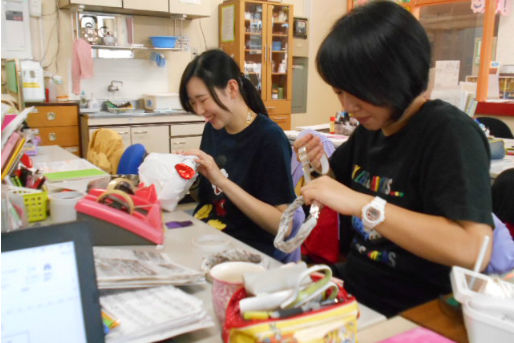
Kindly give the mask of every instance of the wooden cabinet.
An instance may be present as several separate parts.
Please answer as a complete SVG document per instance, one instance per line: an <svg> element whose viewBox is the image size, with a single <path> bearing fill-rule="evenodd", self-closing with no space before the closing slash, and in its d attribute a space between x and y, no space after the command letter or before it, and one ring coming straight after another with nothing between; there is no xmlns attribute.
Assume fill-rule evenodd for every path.
<svg viewBox="0 0 514 343"><path fill-rule="evenodd" d="M170 125L170 146L171 152L179 150L198 149L200 146L201 141L201 137L205 124L206 123L200 123L176 124Z"/></svg>
<svg viewBox="0 0 514 343"><path fill-rule="evenodd" d="M142 10L151 11L168 12L169 10L168 0L154 0L150 1L146 0L123 0L123 8L129 9Z"/></svg>
<svg viewBox="0 0 514 343"><path fill-rule="evenodd" d="M80 145L79 114L78 104L74 103L65 104L49 103L38 103L34 104L35 108L28 116L26 121L29 127L38 130L41 138L41 145L58 145L79 156L80 156Z"/></svg>
<svg viewBox="0 0 514 343"><path fill-rule="evenodd" d="M97 6L119 8L123 7L122 6L122 0L58 0L58 3L59 7L67 7L71 5L76 5Z"/></svg>
<svg viewBox="0 0 514 343"><path fill-rule="evenodd" d="M107 128L114 130L122 137L125 148L134 144L143 144L147 151L152 152L165 153L169 153L170 151L168 139L169 135L169 129L168 125L143 125L141 126L112 126ZM89 129L89 137L91 140L92 133L98 129L96 128L92 129Z"/></svg>
<svg viewBox="0 0 514 343"><path fill-rule="evenodd" d="M210 16L211 6L209 0L196 0L192 1L176 0L58 0L58 7L65 8L73 7L77 5L83 5L86 10L97 11L103 11L115 13L126 13L161 16L169 16L175 14L181 14L186 15L189 19L206 17Z"/></svg>
<svg viewBox="0 0 514 343"><path fill-rule="evenodd" d="M170 13L179 14L184 14L193 17L205 17L210 16L210 8L211 10L210 0L182 1L184 0L169 0L169 9Z"/></svg>
<svg viewBox="0 0 514 343"><path fill-rule="evenodd" d="M291 117L292 85L292 32L293 6L289 4L244 0L230 0L219 4L219 35L220 47L234 58L247 78L253 83L260 92L269 114L283 129L290 129Z"/></svg>
<svg viewBox="0 0 514 343"><path fill-rule="evenodd" d="M146 147L147 151L163 153L169 153L170 151L168 140L169 134L169 129L167 125L150 125L146 126L137 126L131 127L131 141L133 145L138 143L142 144Z"/></svg>

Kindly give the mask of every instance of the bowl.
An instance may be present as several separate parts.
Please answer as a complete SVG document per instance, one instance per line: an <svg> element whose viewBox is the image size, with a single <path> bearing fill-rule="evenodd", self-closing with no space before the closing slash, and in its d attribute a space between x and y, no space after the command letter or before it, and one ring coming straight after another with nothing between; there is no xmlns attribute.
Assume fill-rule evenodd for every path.
<svg viewBox="0 0 514 343"><path fill-rule="evenodd" d="M175 36L151 36L150 39L154 48L175 48L177 37Z"/></svg>

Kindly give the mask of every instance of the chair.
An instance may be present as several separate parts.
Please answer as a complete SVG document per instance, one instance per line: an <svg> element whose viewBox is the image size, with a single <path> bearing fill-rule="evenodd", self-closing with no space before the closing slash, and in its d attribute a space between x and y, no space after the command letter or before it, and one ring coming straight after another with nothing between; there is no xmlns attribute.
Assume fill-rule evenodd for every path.
<svg viewBox="0 0 514 343"><path fill-rule="evenodd" d="M93 132L88 147L87 160L110 174L116 174L118 169L118 165L121 157L125 149L122 137L115 130L110 129L101 128Z"/></svg>
<svg viewBox="0 0 514 343"><path fill-rule="evenodd" d="M124 151L119 161L117 173L120 174L138 174L138 169L143 161L147 154L146 149L142 144L137 143L130 146Z"/></svg>
<svg viewBox="0 0 514 343"><path fill-rule="evenodd" d="M492 117L478 117L477 120L488 128L491 135L498 138L514 138L514 136L511 131L509 127L506 123L499 119Z"/></svg>

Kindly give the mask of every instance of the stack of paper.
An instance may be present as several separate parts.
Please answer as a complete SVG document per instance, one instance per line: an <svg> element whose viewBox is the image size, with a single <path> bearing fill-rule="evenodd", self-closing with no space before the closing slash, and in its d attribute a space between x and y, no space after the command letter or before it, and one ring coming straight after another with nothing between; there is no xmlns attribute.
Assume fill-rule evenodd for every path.
<svg viewBox="0 0 514 343"><path fill-rule="evenodd" d="M106 343L112 343L121 342L125 343L144 342L155 342L199 329L214 326L213 322L206 312L201 301L190 295L172 286L162 286L134 291L100 296L101 308L119 322L118 326L112 329L106 336Z"/></svg>
<svg viewBox="0 0 514 343"><path fill-rule="evenodd" d="M203 283L205 282L204 274L200 272L174 263L166 254L154 250L136 249L125 249L109 247L94 247L94 253L98 287L100 289L138 288L165 285L189 285Z"/></svg>

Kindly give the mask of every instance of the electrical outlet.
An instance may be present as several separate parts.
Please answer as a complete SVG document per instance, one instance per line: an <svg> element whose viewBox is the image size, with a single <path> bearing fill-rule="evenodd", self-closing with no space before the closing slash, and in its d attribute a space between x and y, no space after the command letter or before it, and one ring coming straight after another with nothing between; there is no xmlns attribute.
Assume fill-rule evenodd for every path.
<svg viewBox="0 0 514 343"><path fill-rule="evenodd" d="M198 54L198 49L195 47L191 47L191 52L193 56L197 56Z"/></svg>

